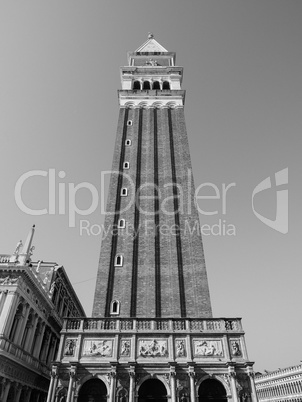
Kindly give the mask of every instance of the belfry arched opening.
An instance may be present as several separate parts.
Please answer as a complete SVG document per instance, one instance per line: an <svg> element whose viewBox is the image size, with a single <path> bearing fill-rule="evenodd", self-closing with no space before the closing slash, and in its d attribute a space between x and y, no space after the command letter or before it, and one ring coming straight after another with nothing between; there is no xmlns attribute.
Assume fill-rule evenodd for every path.
<svg viewBox="0 0 302 402"><path fill-rule="evenodd" d="M154 402L158 401L163 402L167 402L167 393L166 389L164 385L160 380L156 379L149 379L144 382L140 387L138 393L138 402Z"/></svg>

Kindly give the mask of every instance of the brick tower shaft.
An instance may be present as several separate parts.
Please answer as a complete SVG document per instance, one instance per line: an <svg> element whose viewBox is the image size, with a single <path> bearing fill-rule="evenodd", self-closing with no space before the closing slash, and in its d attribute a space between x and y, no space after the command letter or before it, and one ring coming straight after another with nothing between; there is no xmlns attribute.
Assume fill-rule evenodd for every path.
<svg viewBox="0 0 302 402"><path fill-rule="evenodd" d="M128 66L121 68L122 90L118 91L120 109L105 221L105 227L100 256L93 310L93 316L98 317L118 316L123 317L189 317L212 317L211 305L198 214L194 202L194 187L189 149L184 116L184 105L185 91L181 90L182 67L175 66L175 53L166 51L151 35L148 41L133 53L128 53Z"/></svg>

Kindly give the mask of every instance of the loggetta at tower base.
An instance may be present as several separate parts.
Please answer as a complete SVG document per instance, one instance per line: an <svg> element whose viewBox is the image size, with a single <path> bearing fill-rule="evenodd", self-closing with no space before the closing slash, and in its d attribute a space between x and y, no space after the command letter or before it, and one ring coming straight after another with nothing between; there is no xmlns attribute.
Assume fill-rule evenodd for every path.
<svg viewBox="0 0 302 402"><path fill-rule="evenodd" d="M59 352L52 370L52 378L47 402L60 400L85 402L102 400L127 402L168 401L194 402L198 400L225 401L257 401L254 382L253 363L249 361L240 318L213 318L197 210L194 205L194 188L184 114L185 91L181 89L183 68L175 65L175 52L169 52L149 34L147 41L134 52L128 52L128 65L121 68L122 89L118 91L119 105L119 117L105 222L106 235L102 242L93 309L93 318L67 319L62 330Z"/></svg>

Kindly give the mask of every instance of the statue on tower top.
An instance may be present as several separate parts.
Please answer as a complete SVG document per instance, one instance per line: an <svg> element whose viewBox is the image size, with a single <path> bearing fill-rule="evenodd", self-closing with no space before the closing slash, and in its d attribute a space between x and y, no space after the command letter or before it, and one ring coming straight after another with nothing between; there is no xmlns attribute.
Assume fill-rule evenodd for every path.
<svg viewBox="0 0 302 402"><path fill-rule="evenodd" d="M154 38L154 36L152 32L149 32L148 35L148 39L150 39Z"/></svg>

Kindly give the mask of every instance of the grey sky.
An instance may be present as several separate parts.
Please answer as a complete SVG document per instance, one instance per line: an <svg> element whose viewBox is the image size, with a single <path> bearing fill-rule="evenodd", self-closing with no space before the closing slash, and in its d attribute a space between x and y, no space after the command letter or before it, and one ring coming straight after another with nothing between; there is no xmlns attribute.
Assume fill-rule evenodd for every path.
<svg viewBox="0 0 302 402"><path fill-rule="evenodd" d="M220 218L236 226L236 236L203 236L214 317L242 317L250 359L256 361L255 370L271 369L299 363L301 355L301 225L301 60L301 25L302 5L301 1L255 0L250 2L237 0L177 1L46 1L23 1L2 1L0 5L0 109L1 157L0 161L1 209L0 253L11 253L20 238L24 240L32 224L36 223L35 258L63 264L88 314L91 310L100 248L100 236L80 236L79 219L88 219L91 224L101 224L102 220L99 209L87 217L79 217L76 228L68 228L68 215L30 216L19 210L14 199L14 187L19 177L28 171L54 169L67 172L64 179L57 178L57 184L88 182L100 190L100 171L110 170L117 122L117 90L120 86L119 67L126 64L126 52L134 50L146 40L148 30L166 48L177 52L177 64L184 67L183 88L187 90L185 111L196 185L208 182L214 183L221 189L222 184L237 183L227 194L227 215L222 215L219 200L202 204L206 210L218 209L218 215L201 216L201 223L216 224ZM253 213L251 205L252 190L260 181L287 167L289 171L289 234L283 235L264 225ZM23 201L32 208L48 208L48 185L46 177L35 177L24 184ZM275 189L262 194L255 201L256 210L271 219L275 218ZM80 208L87 208L91 202L87 192L82 191L77 200Z"/></svg>

